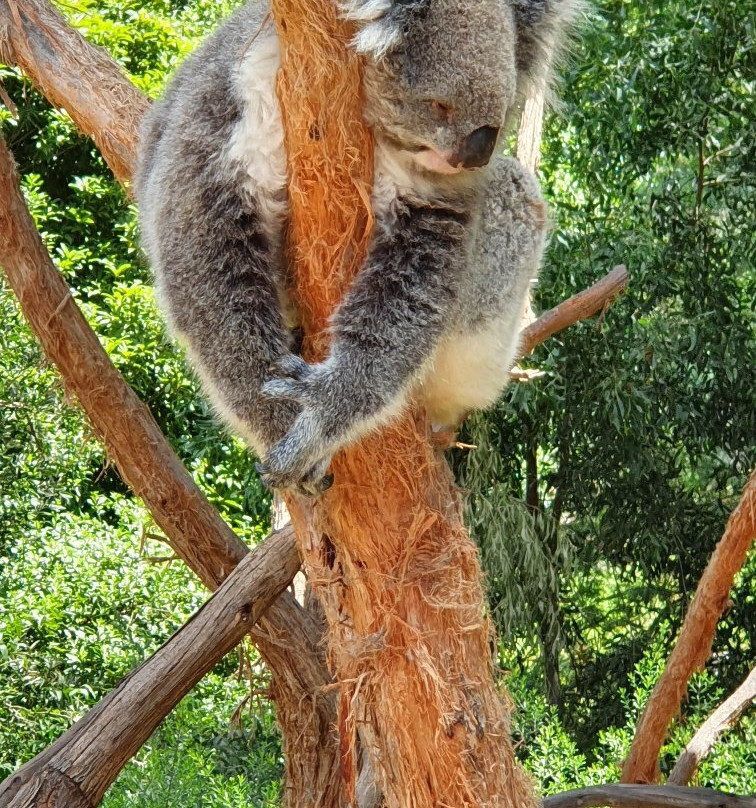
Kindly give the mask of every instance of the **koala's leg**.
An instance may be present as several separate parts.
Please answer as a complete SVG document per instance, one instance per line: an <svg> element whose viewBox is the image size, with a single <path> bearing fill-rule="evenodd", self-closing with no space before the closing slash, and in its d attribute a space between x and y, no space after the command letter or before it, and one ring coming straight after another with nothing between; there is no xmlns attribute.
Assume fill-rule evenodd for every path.
<svg viewBox="0 0 756 808"><path fill-rule="evenodd" d="M295 378L285 378L267 383L262 391L277 401L293 400L303 408L289 433L265 456L264 479L274 486L292 485L316 462L396 415L404 405L408 391L422 374L449 322L466 262L469 236L469 213L451 208L423 206L398 198L393 204L391 226L379 224L368 258L332 319L333 346L327 360Z"/></svg>
<svg viewBox="0 0 756 808"><path fill-rule="evenodd" d="M509 371L517 350L522 319L531 281L536 278L543 254L547 221L547 210L535 178L514 159L501 157L491 166L492 176L487 189L463 287L460 291L460 303L454 327L445 334L436 356L433 368L423 381L422 392L430 419L437 427L457 427L470 410L483 409L493 404L509 379Z"/></svg>
<svg viewBox="0 0 756 808"><path fill-rule="evenodd" d="M204 162L198 158L167 162L168 168L147 177L141 193L146 200L142 217L145 244L155 270L158 297L168 316L169 326L186 349L217 411L261 455L287 432L300 408L293 402L275 402L260 396L260 390L274 362L290 355L290 335L283 322L279 294L280 258L253 196L245 194L243 177L210 161ZM168 192L174 182L182 188L182 194Z"/></svg>

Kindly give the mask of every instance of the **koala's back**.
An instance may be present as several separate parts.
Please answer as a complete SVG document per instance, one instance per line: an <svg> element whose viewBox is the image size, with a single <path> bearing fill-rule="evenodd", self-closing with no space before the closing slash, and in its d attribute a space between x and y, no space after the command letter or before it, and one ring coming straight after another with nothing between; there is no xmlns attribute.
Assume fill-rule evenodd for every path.
<svg viewBox="0 0 756 808"><path fill-rule="evenodd" d="M166 192L172 188L181 188L185 201L191 202L192 190L200 193L204 183L204 174L228 148L234 128L245 113L238 83L238 69L245 55L253 46L270 7L266 0L251 0L233 14L195 51L180 66L170 81L163 96L157 100L144 120L141 132L139 160L135 177L135 191L140 204L144 245L159 271L159 237L151 232L150 223L160 221L160 211L155 208L155 203L166 198Z"/></svg>

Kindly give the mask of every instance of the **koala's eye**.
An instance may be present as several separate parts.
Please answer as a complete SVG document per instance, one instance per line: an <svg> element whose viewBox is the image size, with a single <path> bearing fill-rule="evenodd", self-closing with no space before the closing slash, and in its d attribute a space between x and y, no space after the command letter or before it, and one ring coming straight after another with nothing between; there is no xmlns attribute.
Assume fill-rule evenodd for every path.
<svg viewBox="0 0 756 808"><path fill-rule="evenodd" d="M433 112L439 120L446 122L450 121L452 116L453 108L450 103L436 99L431 99L428 103Z"/></svg>

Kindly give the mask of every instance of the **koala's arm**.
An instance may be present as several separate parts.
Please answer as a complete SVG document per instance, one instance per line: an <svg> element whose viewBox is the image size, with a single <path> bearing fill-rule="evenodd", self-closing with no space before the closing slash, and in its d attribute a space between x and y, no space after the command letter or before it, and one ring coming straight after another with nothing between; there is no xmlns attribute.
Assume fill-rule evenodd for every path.
<svg viewBox="0 0 756 808"><path fill-rule="evenodd" d="M263 393L279 401L293 400L303 408L290 433L267 454L263 471L265 481L274 486L288 487L321 459L386 421L402 409L409 389L422 373L447 325L467 259L468 213L448 207L424 205L397 198L391 224L379 227L366 262L332 318L332 347L327 360L311 367L302 363L282 368L290 377L267 383Z"/></svg>
<svg viewBox="0 0 756 808"><path fill-rule="evenodd" d="M245 8L197 55L187 60L165 95L149 113L142 131L136 186L143 243L155 273L157 295L174 335L183 343L218 413L261 454L288 432L298 408L290 402L279 406L259 395L270 364L289 353L289 335L283 324L279 294L282 257L260 212L264 203L251 190L243 168L229 156L229 145L244 111L233 84L233 69L257 24L252 11Z"/></svg>

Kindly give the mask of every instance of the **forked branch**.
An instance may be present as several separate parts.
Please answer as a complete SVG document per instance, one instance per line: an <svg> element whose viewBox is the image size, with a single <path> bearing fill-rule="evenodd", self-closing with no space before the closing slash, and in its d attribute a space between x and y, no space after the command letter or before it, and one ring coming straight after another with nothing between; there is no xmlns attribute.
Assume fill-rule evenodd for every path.
<svg viewBox="0 0 756 808"><path fill-rule="evenodd" d="M72 298L64 279L52 264L22 197L12 157L0 137L0 260L25 316L37 336L48 359L58 368L66 388L76 396L124 480L142 499L173 548L211 590L215 589L247 554L248 548L228 527L195 484L144 405L115 368ZM291 792L326 799L338 794L336 770L337 750L329 732L334 720L333 700L317 697L330 679L318 635L308 636L314 627L290 594L285 593L273 604L252 636L273 673L280 722L291 731L284 734L285 743L299 741L302 752L297 768L303 779ZM299 557L293 542L285 548L287 566L298 567Z"/></svg>
<svg viewBox="0 0 756 808"><path fill-rule="evenodd" d="M687 613L676 644L667 662L665 669L653 690L636 729L636 734L622 771L622 782L627 783L651 783L658 777L657 761L669 724L680 709L681 701L692 673L704 666L710 654L717 623L728 601L729 592L735 575L742 567L756 535L756 470L746 484L740 503L729 518L723 537L717 545L703 574Z"/></svg>

